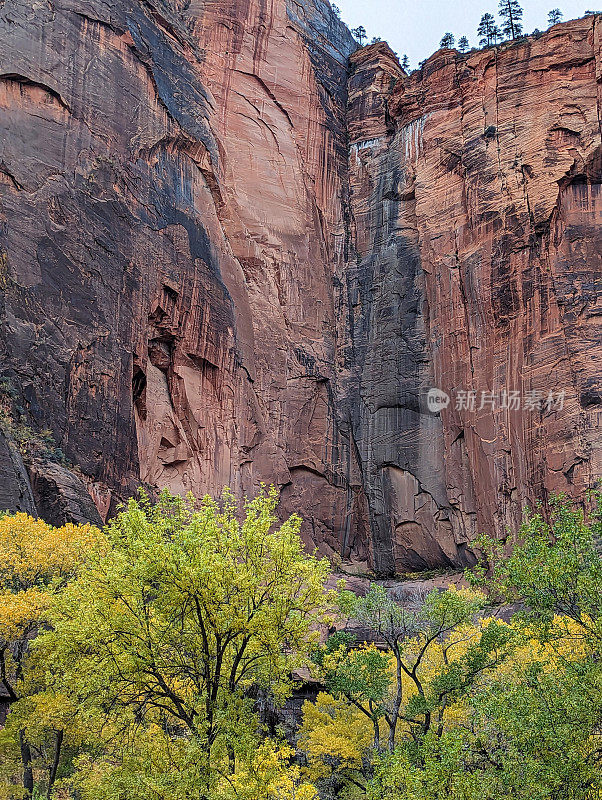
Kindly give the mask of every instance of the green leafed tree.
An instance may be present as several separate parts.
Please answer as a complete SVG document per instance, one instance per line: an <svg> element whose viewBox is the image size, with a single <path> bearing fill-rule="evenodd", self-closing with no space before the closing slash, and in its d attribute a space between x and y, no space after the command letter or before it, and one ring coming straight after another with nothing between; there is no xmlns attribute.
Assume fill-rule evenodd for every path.
<svg viewBox="0 0 602 800"><path fill-rule="evenodd" d="M598 493L592 513L588 515L563 498L556 498L549 508L527 514L514 550L508 557L499 542L483 537L480 542L484 557L481 565L474 570L472 581L488 591L492 603L514 604L519 609L509 626L515 638L511 655L466 695L466 705L439 736L433 726L420 740L408 739L400 742L392 754L384 756L377 764L367 795L372 800L494 800L501 798L517 800L593 800L602 794L602 749L600 745L600 720L602 716L602 563L599 552L602 535L602 498Z"/></svg>
<svg viewBox="0 0 602 800"><path fill-rule="evenodd" d="M92 749L79 763L79 792L90 798L112 797L112 787L119 787L118 798L197 798L224 797L241 767L254 762L260 728L254 709L259 694L281 703L292 691L291 674L306 663L332 599L325 586L330 564L305 553L299 534L300 520L296 515L279 525L275 516L277 493L272 489L245 504L242 521L232 494L226 490L220 504L206 497L197 509L192 501L163 492L156 504L143 495L130 503L105 529L110 548L102 558L92 558L76 582L70 586L53 613L53 630L40 643L91 732L96 731Z"/></svg>
<svg viewBox="0 0 602 800"><path fill-rule="evenodd" d="M447 639L448 654L452 653L458 641L453 636L465 625L469 625L483 604L483 596L470 591L451 589L445 592L413 593L399 601L391 597L381 585L372 587L365 597L356 597L349 592L341 593L341 608L344 614L372 632L383 643L391 657L392 668L386 694L377 705L378 688L383 686L383 665L376 656L369 653L360 657L360 667L353 663L358 657L344 662L326 675L326 684L336 692L344 692L344 685L355 687L356 696L349 699L368 704L369 717L383 717L388 729L387 749L393 751L400 724L408 725L412 738L417 741L432 730L439 728L448 701L468 688L482 671L489 669L505 654L506 632L494 622L485 631L475 632L465 653L452 663L441 655L442 642ZM433 659L440 656L444 659L441 668L435 675L432 670ZM365 675L366 684L362 689L357 675ZM412 692L412 699L408 701L408 691Z"/></svg>
<svg viewBox="0 0 602 800"><path fill-rule="evenodd" d="M469 41L467 37L465 36L461 36L458 42L458 48L460 52L464 53L468 51L469 49Z"/></svg>
<svg viewBox="0 0 602 800"><path fill-rule="evenodd" d="M469 590L412 591L393 597L381 586L376 585L361 599L344 591L340 598L341 612L352 620L354 628L370 632L375 643L357 646L348 632L337 632L315 654L320 680L329 693L320 699L321 713L305 704L301 746L308 757L321 793L334 784L350 790L367 781L369 786L375 769L384 779L400 748L409 748L418 762L432 741L446 737L459 712L481 685L487 685L496 669L503 664L512 649L513 633L509 627L492 619L478 619L485 597ZM364 752L359 759L357 736L346 730L351 723L355 732L364 731ZM383 780L383 797L388 795L390 786Z"/></svg>
<svg viewBox="0 0 602 800"><path fill-rule="evenodd" d="M546 510L542 508L527 514L519 532L519 544L509 556L505 556L501 544L484 536L478 542L484 554L484 562L472 571L474 585L486 588L495 599L507 602L520 602L526 609L520 614L536 627L542 637L568 635L567 624L586 638L587 645L602 656L602 562L599 551L602 540L602 492L592 494L593 511L587 516L563 496L553 498Z"/></svg>
<svg viewBox="0 0 602 800"><path fill-rule="evenodd" d="M455 39L454 35L450 32L446 32L442 38L440 42L440 47L443 48L449 49L453 48L455 43Z"/></svg>
<svg viewBox="0 0 602 800"><path fill-rule="evenodd" d="M507 557L499 544L485 537L481 541L485 562L474 570L475 584L487 589L495 602L516 603L522 609L515 617L515 625L521 625L527 638L540 642L540 652L525 662L520 680L503 681L496 697L484 695L476 706L483 724L496 702L498 720L493 728L487 723L492 738L487 745L492 758L494 747L503 757L507 785L513 782L518 797L556 797L586 800L599 796L602 791L602 751L600 747L599 721L602 717L602 561L599 554L602 537L602 492L591 493L589 514L562 496L553 498L548 506L527 514L519 533L519 543ZM523 753L523 770L517 771L513 763ZM531 786L520 787L520 777L530 777Z"/></svg>
<svg viewBox="0 0 602 800"><path fill-rule="evenodd" d="M548 14L548 25L551 26L555 25L562 21L563 15L562 11L558 8L556 8L551 10Z"/></svg>
<svg viewBox="0 0 602 800"><path fill-rule="evenodd" d="M373 733L373 746L378 752L381 748L380 737L380 722L386 713L387 696L391 682L389 654L372 647L355 647L355 637L340 631L330 637L324 647L320 648L314 656L314 660L321 668L321 675L326 687L335 699L344 697L370 721Z"/></svg>
<svg viewBox="0 0 602 800"><path fill-rule="evenodd" d="M410 67L410 63L407 54L404 54L401 61L401 66L403 70L407 73L409 71Z"/></svg>

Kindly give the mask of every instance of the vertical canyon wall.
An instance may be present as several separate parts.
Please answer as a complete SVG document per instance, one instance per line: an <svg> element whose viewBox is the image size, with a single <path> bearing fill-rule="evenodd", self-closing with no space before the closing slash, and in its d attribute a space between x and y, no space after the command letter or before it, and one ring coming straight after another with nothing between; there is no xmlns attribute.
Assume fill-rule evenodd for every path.
<svg viewBox="0 0 602 800"><path fill-rule="evenodd" d="M600 474L601 371L600 22L594 16L555 27L542 38L464 56L442 50L407 77L385 43L358 49L345 27L322 0L179 0L151 1L62 0L30 7L8 0L0 8L0 402L0 506L35 511L52 521L105 518L137 486L216 494L227 483L240 495L266 480L281 487L282 513L301 512L307 544L381 576L412 569L461 566L471 561L470 541L482 529L502 535L520 516L521 505L560 488L579 493ZM565 408L514 413L498 409L428 411L426 393L435 386L454 396L459 391L566 390Z"/></svg>
<svg viewBox="0 0 602 800"><path fill-rule="evenodd" d="M2 369L33 430L49 429L76 472L37 458L27 465L33 492L16 489L23 471L14 452L4 460L14 504L33 504L54 521L64 514L86 518L88 492L103 518L140 484L215 495L227 483L239 494L253 492L261 480L281 486L283 510L304 509L306 539L328 552L339 551L341 530L347 529L347 551L367 563L370 543L362 513L361 481L353 483L348 442L340 432L335 389L336 316L332 270L344 259L347 179L346 88L348 58L357 45L326 2L144 2L62 1L32 8L7 0L0 15L0 70L2 210ZM78 480L85 509L71 496L50 512L47 505Z"/></svg>
<svg viewBox="0 0 602 800"><path fill-rule="evenodd" d="M358 316L348 330L355 345L355 378L348 392L363 456L374 522L388 570L420 554L415 542L422 541L427 562L446 559L485 529L503 538L517 529L523 506L561 490L580 496L601 477L602 224L600 109L600 20L591 17L556 26L543 37L459 57L454 51L440 51L408 78L402 75L386 45L375 45L352 55L353 73L350 79L350 175L359 262L347 275L358 302ZM437 416L425 411L425 393L435 385L451 396L450 405ZM444 552L426 550L430 537ZM510 400L513 392L520 401L519 409Z"/></svg>

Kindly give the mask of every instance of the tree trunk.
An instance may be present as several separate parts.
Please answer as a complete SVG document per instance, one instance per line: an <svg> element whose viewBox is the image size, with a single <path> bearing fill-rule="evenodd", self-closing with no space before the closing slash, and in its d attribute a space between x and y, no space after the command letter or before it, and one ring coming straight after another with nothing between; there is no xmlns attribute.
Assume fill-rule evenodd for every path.
<svg viewBox="0 0 602 800"><path fill-rule="evenodd" d="M29 745L25 738L25 733L22 729L19 733L20 748L23 770L23 786L25 790L25 798L31 798L33 794L34 783L33 774L31 750Z"/></svg>
<svg viewBox="0 0 602 800"><path fill-rule="evenodd" d="M373 719L374 737L374 747L377 752L380 752L380 736L379 719Z"/></svg>
<svg viewBox="0 0 602 800"><path fill-rule="evenodd" d="M62 746L64 736L64 732L62 730L56 732L55 741L55 746L53 762L50 770L49 777L47 795L48 800L50 800L58 769L60 762Z"/></svg>
<svg viewBox="0 0 602 800"><path fill-rule="evenodd" d="M388 746L389 752L393 752L395 748L395 741L396 729L403 698L403 687L402 676L401 655L396 647L394 651L396 662L396 694L393 711L391 718L388 742Z"/></svg>

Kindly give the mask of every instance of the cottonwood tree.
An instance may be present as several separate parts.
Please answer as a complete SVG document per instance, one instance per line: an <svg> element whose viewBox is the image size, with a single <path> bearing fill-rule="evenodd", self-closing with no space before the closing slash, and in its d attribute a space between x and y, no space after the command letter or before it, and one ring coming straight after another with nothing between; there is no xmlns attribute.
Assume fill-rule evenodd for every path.
<svg viewBox="0 0 602 800"><path fill-rule="evenodd" d="M376 764L375 775L371 785L370 800L430 800L441 798L448 800L531 800L535 797L547 800L590 800L599 796L602 788L599 742L600 696L594 685L584 684L577 665L561 664L552 650L525 638L525 643L506 666L494 672L470 697L465 707L458 708L456 722L446 727L441 736L430 733L418 745L408 740L401 741L393 754L385 757Z"/></svg>
<svg viewBox="0 0 602 800"><path fill-rule="evenodd" d="M444 737L457 712L457 708L502 664L511 651L512 630L496 621L475 619L484 601L483 595L467 590L404 593L402 598L392 599L382 586L375 585L363 599L343 591L340 601L341 613L375 637L378 643L357 646L349 632L336 632L315 654L319 678L330 694L321 696L319 710L305 703L300 745L308 760L310 772L321 792L369 786L374 767L395 754L402 743L409 743L419 753L426 742Z"/></svg>
<svg viewBox="0 0 602 800"><path fill-rule="evenodd" d="M515 39L521 36L522 32L522 25L521 21L523 14L523 10L518 1L519 0L500 0L498 9L500 16L503 20L502 25L502 33L511 39Z"/></svg>
<svg viewBox="0 0 602 800"><path fill-rule="evenodd" d="M507 558L500 543L483 536L477 544L485 556L471 578L476 585L487 590L493 602L519 606L508 627L515 639L509 658L487 674L487 679L467 693L439 737L433 727L419 742L402 740L392 754L377 763L369 794L370 800L432 800L437 797L452 800L489 800L500 798L516 800L591 800L602 794L601 701L602 661L602 561L598 550L602 536L602 496L597 493L593 512L588 516L561 497L554 500L549 508L527 513L512 554Z"/></svg>
<svg viewBox="0 0 602 800"><path fill-rule="evenodd" d="M325 692L319 692L315 702L305 701L303 708L303 718L297 741L297 747L306 762L306 771L313 784L318 788L322 797L338 797L346 789L359 789L362 797L372 770L370 754L373 733L370 721L344 697L336 698Z"/></svg>
<svg viewBox="0 0 602 800"><path fill-rule="evenodd" d="M483 596L471 591L450 589L444 592L414 593L404 597L402 602L392 599L381 585L373 585L365 597L357 597L349 592L342 592L340 601L342 613L357 624L370 630L382 643L383 651L372 647L355 649L344 641L333 649L328 643L322 660L325 685L335 697L343 695L372 722L374 729L374 747L380 749L377 721L383 719L388 729L387 747L391 752L394 748L399 725L404 723L412 736L417 739L426 734L432 727L440 725L448 697L468 686L480 672L491 667L491 655L496 646L502 648L506 634L494 621L486 636L474 628L468 639L462 638L462 642L470 641L470 647L455 661L453 670L447 668L452 658L442 664L441 671L435 676L427 665L432 664L436 653L450 655L459 644L454 634L464 626L470 624L483 604Z"/></svg>
<svg viewBox="0 0 602 800"><path fill-rule="evenodd" d="M355 637L342 631L331 636L323 647L314 653L314 661L321 669L320 674L328 690L336 700L342 697L346 698L354 708L361 712L370 723L373 735L373 746L376 751L381 750L380 733L380 725L386 714L389 690L391 682L389 655L373 646L355 647Z"/></svg>
<svg viewBox="0 0 602 800"><path fill-rule="evenodd" d="M495 600L524 603L525 610L520 615L545 638L553 631L562 636L574 635L591 649L590 653L596 662L602 658L602 560L598 549L602 540L602 491L591 492L592 511L587 517L582 509L573 505L562 495L552 498L547 507L527 513L519 532L520 545L516 546L510 556L506 557L499 542L484 536L479 538L476 543L484 554L482 561L471 573L473 585L486 589ZM571 624L571 635L566 627L567 619Z"/></svg>
<svg viewBox="0 0 602 800"><path fill-rule="evenodd" d="M106 528L109 552L90 561L76 582L70 585L53 616L54 631L44 638L48 658L88 724L97 726L96 752L103 754L82 771L84 785L96 776L104 788L95 783L89 794L98 799L113 786L121 786L120 798L156 797L151 787L162 787L159 796L208 798L225 792L217 787L222 780L232 782L239 769L251 768L258 746L259 725L254 711L257 694L262 692L280 704L292 690L292 673L306 662L332 598L325 586L330 564L305 553L299 534L300 520L296 515L279 525L275 517L277 493L272 489L245 503L242 522L232 494L226 490L220 504L206 497L197 509L192 498L183 499L164 491L156 504L145 496L131 501Z"/></svg>
<svg viewBox="0 0 602 800"><path fill-rule="evenodd" d="M100 532L93 527L68 524L61 527L54 527L23 513L0 517L0 684L9 709L1 744L4 758L2 779L13 783L13 770L18 766L24 797L32 797L35 788L44 790L48 798L52 794L64 746L69 710L66 698L53 696L48 690L44 663L37 662L31 650L36 638L49 624L52 606L62 595L69 581L74 580L85 559L103 541ZM35 775L41 776L41 783L36 787ZM18 763L11 761L11 752Z"/></svg>

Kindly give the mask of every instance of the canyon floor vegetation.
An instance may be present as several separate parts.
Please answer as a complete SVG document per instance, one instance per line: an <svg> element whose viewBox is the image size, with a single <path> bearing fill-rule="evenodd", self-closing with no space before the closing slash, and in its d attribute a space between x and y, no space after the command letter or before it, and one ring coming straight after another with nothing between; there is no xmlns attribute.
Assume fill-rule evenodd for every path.
<svg viewBox="0 0 602 800"><path fill-rule="evenodd" d="M227 489L220 500L183 498L164 492L156 501L143 494L131 500L104 529L73 525L56 528L21 513L0 518L0 796L7 798L61 798L65 800L311 800L337 798L382 800L491 800L509 797L527 800L583 800L602 797L602 500L594 494L589 515L561 496L548 507L526 512L512 554L485 536L478 542L483 561L466 576L470 588L428 592L390 591L377 582L360 598L333 579L329 562L305 551L299 534L300 518L276 521L277 492L265 489L241 508ZM290 700L301 680L316 689L291 726Z"/></svg>

